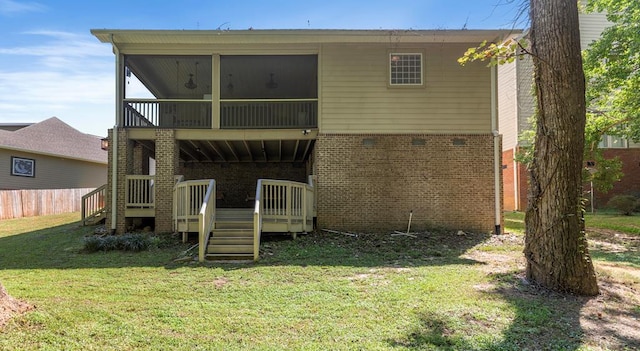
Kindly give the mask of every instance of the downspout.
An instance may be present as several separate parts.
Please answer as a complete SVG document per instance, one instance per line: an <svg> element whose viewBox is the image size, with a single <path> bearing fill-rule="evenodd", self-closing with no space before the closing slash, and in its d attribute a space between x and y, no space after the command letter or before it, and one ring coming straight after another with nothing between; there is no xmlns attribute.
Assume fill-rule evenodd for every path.
<svg viewBox="0 0 640 351"><path fill-rule="evenodd" d="M116 92L115 101L116 105L115 114L115 123L112 132L112 173L111 206L111 233L114 234L117 227L117 199L118 169L117 165L118 159L118 128L121 117L122 110L121 106L122 96L122 77L120 68L121 62L121 58L119 50L114 42L113 35L112 33L110 39L115 56L116 76L115 80L116 86Z"/></svg>
<svg viewBox="0 0 640 351"><path fill-rule="evenodd" d="M521 210L520 197L520 179L519 174L520 166L516 159L516 153L519 152L520 144L520 110L519 106L520 100L520 85L518 80L520 76L519 72L520 60L514 60L515 68L515 74L516 90L515 92L516 96L515 100L516 102L514 107L515 109L515 119L516 141L516 145L513 150L512 155L512 159L514 183L514 208L517 212Z"/></svg>
<svg viewBox="0 0 640 351"><path fill-rule="evenodd" d="M497 98L497 66L491 66L491 126L493 138L494 156L494 193L495 227L495 235L502 234L501 227L501 194L499 190L501 185L500 182L501 162L500 147L500 135L498 129Z"/></svg>

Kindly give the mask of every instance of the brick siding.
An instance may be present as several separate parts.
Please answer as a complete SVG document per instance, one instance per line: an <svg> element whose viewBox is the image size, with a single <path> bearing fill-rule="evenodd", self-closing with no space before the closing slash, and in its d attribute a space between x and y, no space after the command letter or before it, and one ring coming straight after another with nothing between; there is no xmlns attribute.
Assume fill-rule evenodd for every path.
<svg viewBox="0 0 640 351"><path fill-rule="evenodd" d="M318 226L322 228L362 231L385 230L406 230L410 211L413 211L412 228L417 230L432 227L441 227L489 232L494 230L494 171L493 135L364 135L320 134L317 139L314 151L317 179Z"/></svg>
<svg viewBox="0 0 640 351"><path fill-rule="evenodd" d="M301 162L295 163L290 162L274 163L227 163L223 164L217 163L183 163L180 164L178 173L185 176L185 180L204 179L215 179L217 191L224 195L224 200L217 200L217 207L236 208L253 207L254 203L250 201L246 201L247 196L253 197L255 195L257 180L262 178L267 179L273 179L288 180L306 183L307 179L306 164Z"/></svg>

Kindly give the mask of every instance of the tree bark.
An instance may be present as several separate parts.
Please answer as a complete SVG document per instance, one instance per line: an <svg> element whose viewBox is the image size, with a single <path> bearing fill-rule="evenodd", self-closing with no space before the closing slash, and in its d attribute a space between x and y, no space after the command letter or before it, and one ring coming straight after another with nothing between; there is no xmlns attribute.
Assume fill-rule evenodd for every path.
<svg viewBox="0 0 640 351"><path fill-rule="evenodd" d="M577 0L530 0L531 29L530 34L531 48L534 64L534 77L537 100L536 131L534 158L530 166L530 179L525 222L526 226L525 255L527 261L526 274L528 279L553 290L585 295L598 295L596 276L587 246L582 205L582 176L585 120L585 85L580 46Z"/></svg>

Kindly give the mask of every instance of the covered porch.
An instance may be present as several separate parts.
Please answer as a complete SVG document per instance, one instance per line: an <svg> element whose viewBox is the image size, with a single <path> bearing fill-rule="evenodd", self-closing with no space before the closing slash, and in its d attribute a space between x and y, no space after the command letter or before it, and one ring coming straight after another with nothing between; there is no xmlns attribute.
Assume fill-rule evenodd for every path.
<svg viewBox="0 0 640 351"><path fill-rule="evenodd" d="M213 130L131 129L110 130L110 140L115 146L108 151L117 154L116 172L110 172L110 189L117 194L116 199L109 198L108 203L114 205L115 212L107 213L107 226L119 233L150 227L157 232L181 232L186 239L189 233L207 233L202 223L210 218L208 233L213 233L213 244L205 243L210 256L248 257L247 245L259 245L259 237L247 231L288 233L293 234L312 230L315 213L315 191L309 180L312 173L313 151L317 132L310 130ZM200 211L207 202L211 212L201 219ZM253 259L258 254L251 253ZM242 235L241 239L233 238Z"/></svg>

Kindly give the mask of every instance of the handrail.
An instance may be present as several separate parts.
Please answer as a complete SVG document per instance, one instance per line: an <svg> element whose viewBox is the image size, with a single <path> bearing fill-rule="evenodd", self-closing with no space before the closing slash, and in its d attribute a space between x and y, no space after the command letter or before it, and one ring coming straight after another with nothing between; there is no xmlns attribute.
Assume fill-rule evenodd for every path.
<svg viewBox="0 0 640 351"><path fill-rule="evenodd" d="M262 187L263 179L259 179L257 183L255 198L254 212L253 215L253 227L254 241L253 239L254 247L253 249L254 261L257 261L259 258L259 249L261 236L262 226L262 214L261 207Z"/></svg>
<svg viewBox="0 0 640 351"><path fill-rule="evenodd" d="M105 210L105 199L107 184L106 183L81 197L81 217L82 225L86 225L86 219L97 215Z"/></svg>
<svg viewBox="0 0 640 351"><path fill-rule="evenodd" d="M211 232L214 227L215 221L216 195L216 187L215 180L211 179L208 186L203 202L198 215L199 241L199 262L203 262L205 259L205 255Z"/></svg>
<svg viewBox="0 0 640 351"><path fill-rule="evenodd" d="M259 254L260 237L262 230L265 226L264 222L271 223L276 223L288 232L294 233L302 231L306 232L313 230L313 217L315 217L315 211L314 190L312 185L293 181L265 179L259 179L256 190L254 212L254 260L258 260ZM282 227L283 223L287 227Z"/></svg>
<svg viewBox="0 0 640 351"><path fill-rule="evenodd" d="M126 181L125 192L126 196L125 201L125 206L128 208L155 208L155 189L154 185L155 175L126 175Z"/></svg>
<svg viewBox="0 0 640 351"><path fill-rule="evenodd" d="M134 99L130 98L123 100L123 126L128 128L133 127L148 128L207 129L211 128L211 115L212 101L203 99Z"/></svg>

